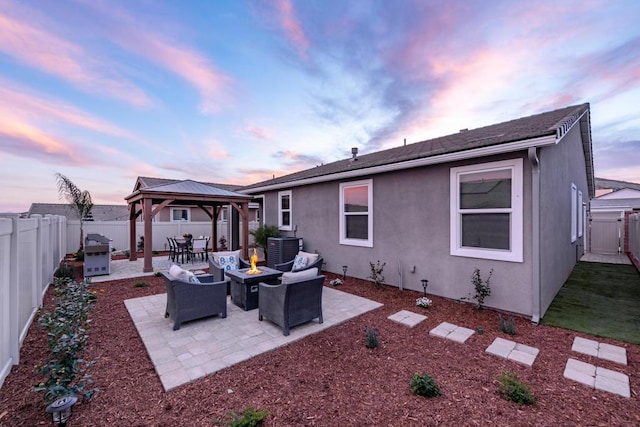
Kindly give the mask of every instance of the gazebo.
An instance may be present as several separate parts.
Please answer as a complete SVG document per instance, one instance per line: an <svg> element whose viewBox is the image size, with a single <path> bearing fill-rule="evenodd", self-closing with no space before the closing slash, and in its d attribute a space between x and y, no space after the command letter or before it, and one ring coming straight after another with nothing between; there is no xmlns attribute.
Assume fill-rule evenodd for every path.
<svg viewBox="0 0 640 427"><path fill-rule="evenodd" d="M242 251L244 258L248 258L248 204L252 199L252 197L192 180L185 180L165 184L147 187L139 187L131 194L125 198L128 204L129 213L130 261L137 261L136 246L136 221L141 214L144 222L144 242L152 242L152 218L165 207L174 204L197 206L205 212L212 222L212 238L214 249L217 241L217 232L216 221L222 206L231 205L239 214L242 221ZM152 245L147 243L144 247L144 263L143 272L152 272Z"/></svg>

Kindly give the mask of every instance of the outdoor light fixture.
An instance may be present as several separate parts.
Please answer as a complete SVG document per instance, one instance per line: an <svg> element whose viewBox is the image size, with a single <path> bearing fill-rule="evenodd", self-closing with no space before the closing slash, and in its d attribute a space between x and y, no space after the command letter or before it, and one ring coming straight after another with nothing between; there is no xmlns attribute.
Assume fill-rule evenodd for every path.
<svg viewBox="0 0 640 427"><path fill-rule="evenodd" d="M424 292L424 294L425 298L427 294L426 291L428 284L428 280L426 279L422 279L421 281Z"/></svg>
<svg viewBox="0 0 640 427"><path fill-rule="evenodd" d="M346 278L346 274L348 267L347 265L343 265L342 267L343 273L343 280L347 279Z"/></svg>
<svg viewBox="0 0 640 427"><path fill-rule="evenodd" d="M73 396L65 396L55 401L47 406L46 412L52 414L52 423L57 426L66 426L67 422L68 422L72 415L72 406L78 401L77 397Z"/></svg>

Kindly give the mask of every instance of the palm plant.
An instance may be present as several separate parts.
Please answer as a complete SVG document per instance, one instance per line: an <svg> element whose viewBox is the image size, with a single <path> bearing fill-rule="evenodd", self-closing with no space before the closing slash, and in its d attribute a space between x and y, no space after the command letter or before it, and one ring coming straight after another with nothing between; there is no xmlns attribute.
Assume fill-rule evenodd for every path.
<svg viewBox="0 0 640 427"><path fill-rule="evenodd" d="M263 225L252 231L249 232L254 238L256 245L263 249L266 258L267 255L268 237L280 237L281 235L280 231L277 226Z"/></svg>
<svg viewBox="0 0 640 427"><path fill-rule="evenodd" d="M86 190L82 191L68 178L60 173L56 173L57 185L58 187L59 197L66 200L79 217L80 221L80 241L79 250L83 250L84 235L83 228L84 220L90 213L94 205L92 201L90 193Z"/></svg>

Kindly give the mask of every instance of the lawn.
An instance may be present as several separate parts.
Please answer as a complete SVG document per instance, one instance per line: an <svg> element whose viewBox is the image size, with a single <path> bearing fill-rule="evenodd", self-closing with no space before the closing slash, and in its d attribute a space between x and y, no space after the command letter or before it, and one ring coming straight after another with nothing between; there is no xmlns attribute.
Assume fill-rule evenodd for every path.
<svg viewBox="0 0 640 427"><path fill-rule="evenodd" d="M611 338L635 344L640 344L640 274L633 266L610 264L581 262L576 265L570 277L561 289L542 320L543 324L587 333L595 336Z"/></svg>

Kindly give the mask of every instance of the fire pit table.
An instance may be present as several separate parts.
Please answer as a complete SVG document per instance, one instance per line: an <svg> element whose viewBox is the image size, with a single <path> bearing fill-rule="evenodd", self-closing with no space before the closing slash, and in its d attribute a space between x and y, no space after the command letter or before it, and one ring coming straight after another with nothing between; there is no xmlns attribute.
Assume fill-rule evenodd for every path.
<svg viewBox="0 0 640 427"><path fill-rule="evenodd" d="M230 290L232 302L237 306L247 311L258 308L258 283L263 282L269 284L279 284L278 278L284 273L281 271L266 267L259 267L261 274L247 274L248 268L236 270L226 271L225 274L230 280Z"/></svg>

